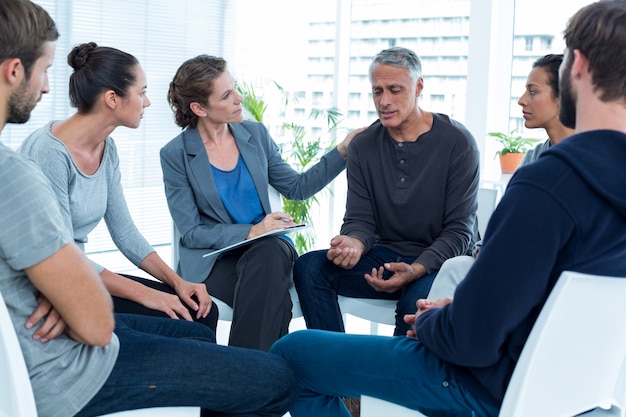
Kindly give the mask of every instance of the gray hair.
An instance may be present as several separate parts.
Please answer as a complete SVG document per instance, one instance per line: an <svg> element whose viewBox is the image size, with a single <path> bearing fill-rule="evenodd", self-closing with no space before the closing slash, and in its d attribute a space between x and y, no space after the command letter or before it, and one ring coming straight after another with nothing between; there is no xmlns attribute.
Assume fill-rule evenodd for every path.
<svg viewBox="0 0 626 417"><path fill-rule="evenodd" d="M383 64L401 68L406 68L413 80L416 81L422 76L421 61L414 51L401 47L394 47L383 50L376 55L369 68L370 79L374 66L377 64Z"/></svg>

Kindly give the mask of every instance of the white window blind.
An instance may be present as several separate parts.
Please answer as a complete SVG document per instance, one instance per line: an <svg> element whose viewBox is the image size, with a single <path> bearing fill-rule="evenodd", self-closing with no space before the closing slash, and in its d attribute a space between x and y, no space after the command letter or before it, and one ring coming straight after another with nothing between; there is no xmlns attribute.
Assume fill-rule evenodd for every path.
<svg viewBox="0 0 626 417"><path fill-rule="evenodd" d="M135 55L144 67L148 78L148 94L152 102L139 129L119 129L113 133L120 153L123 184L133 218L150 243L155 245L170 244L171 222L165 201L158 155L159 149L180 131L175 125L166 100L166 91L176 68L185 60L200 53L224 56L240 81L264 79L277 81L290 91L304 91L310 102L315 92L323 92L321 105L338 104L348 119L348 128L366 125L377 117L372 107L367 69L373 55L391 42L415 48L422 57L428 78L425 101L444 95L444 105L452 106L446 111L467 124L481 145L483 152L483 179L497 171L491 142L486 143L484 131L505 129L511 120L521 120L515 101L523 86L532 59L547 52L562 52L556 44L564 25L564 21L578 8L592 0L574 0L538 17L535 12L542 0L451 0L436 2L425 0L409 2L402 0L324 0L297 2L289 0L66 0L36 0L54 17L61 33L54 65L50 71L51 93L45 96L26 125L10 125L3 130L0 140L14 149L32 131L50 120L68 117L74 110L69 107L67 88L70 70L66 62L67 54L75 44L91 41L119 48ZM514 4L515 13L515 42L529 35L541 35L543 48L531 54L503 49L504 41L487 48L491 33L498 33L497 23L509 21L508 8ZM115 250L102 225L90 235L90 252ZM506 79L495 84L489 72L512 57L513 65L513 83ZM293 114L279 115L267 120L269 126L279 126L284 121L305 123L306 112L304 107ZM335 20L340 9L345 16L338 24L350 23L351 30L337 31ZM494 94L489 91L499 85L513 86L511 94ZM448 33L442 57L436 45L444 28ZM350 43L350 48L335 57L335 43ZM344 207L339 204L334 208L340 223ZM472 73L475 81L465 86L466 73ZM543 36L556 33L554 42L546 42ZM496 116L490 108L501 109L506 113ZM512 71L493 71L509 77ZM331 237L339 228L334 226L328 233ZM321 245L329 240L318 235ZM280 142L283 138L276 133L273 138ZM419 26L406 23L412 20L419 22ZM507 111L509 102L514 102L511 111ZM491 11L500 15L492 20ZM436 78L448 76L438 84ZM349 102L341 102L353 93ZM271 112L278 104L271 102ZM424 106L432 111L430 101ZM321 212L329 211L325 204Z"/></svg>
<svg viewBox="0 0 626 417"><path fill-rule="evenodd" d="M132 54L137 58L147 74L147 94L153 104L146 110L141 126L137 129L118 128L112 135L118 148L124 192L133 218L140 231L153 246L170 243L172 223L165 199L159 157L159 149L181 131L174 123L166 98L169 83L180 64L187 59L201 53L223 56L223 31L226 9L226 0L41 0L36 2L46 9L56 21L61 36L58 42L54 65L49 71L51 92L45 96L34 111L30 121L24 125L8 125L2 134L2 142L15 149L29 133L54 119L64 119L76 111L69 106L68 85L71 69L67 63L67 55L73 46L85 42L93 41L103 46L115 47ZM116 250L103 221L90 235L86 252L99 252Z"/></svg>

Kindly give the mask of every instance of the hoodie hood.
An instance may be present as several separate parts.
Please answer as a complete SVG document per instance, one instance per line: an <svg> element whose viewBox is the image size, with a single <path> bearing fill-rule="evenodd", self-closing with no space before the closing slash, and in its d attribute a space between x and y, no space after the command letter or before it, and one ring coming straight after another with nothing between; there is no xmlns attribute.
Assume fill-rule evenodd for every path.
<svg viewBox="0 0 626 417"><path fill-rule="evenodd" d="M576 134L545 151L543 155L551 155L559 157L567 163L597 192L609 201L622 215L626 216L626 134L612 130L597 130Z"/></svg>

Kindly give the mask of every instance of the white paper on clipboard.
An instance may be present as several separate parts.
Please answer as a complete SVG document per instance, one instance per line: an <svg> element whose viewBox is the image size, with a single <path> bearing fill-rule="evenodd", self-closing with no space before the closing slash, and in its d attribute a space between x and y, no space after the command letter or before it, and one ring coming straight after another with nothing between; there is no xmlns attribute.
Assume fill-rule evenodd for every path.
<svg viewBox="0 0 626 417"><path fill-rule="evenodd" d="M258 239L269 236L279 235L291 233L301 231L311 227L311 224L298 224L293 226L292 226L274 230L255 237L250 239L244 240L215 251L204 254L203 257L213 256L232 249L249 244Z"/></svg>

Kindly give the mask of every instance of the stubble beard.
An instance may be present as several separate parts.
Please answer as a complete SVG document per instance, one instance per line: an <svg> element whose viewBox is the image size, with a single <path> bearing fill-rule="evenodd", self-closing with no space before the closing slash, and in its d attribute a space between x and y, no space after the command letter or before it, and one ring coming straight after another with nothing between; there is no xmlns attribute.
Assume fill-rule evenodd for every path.
<svg viewBox="0 0 626 417"><path fill-rule="evenodd" d="M30 93L30 83L23 81L19 87L10 96L7 104L7 123L24 124L30 119L31 113L39 100L39 96Z"/></svg>
<svg viewBox="0 0 626 417"><path fill-rule="evenodd" d="M571 60L565 66L559 81L560 95L559 119L563 125L569 128L574 129L576 125L576 103L577 99L572 91L571 82L571 67L572 65Z"/></svg>

